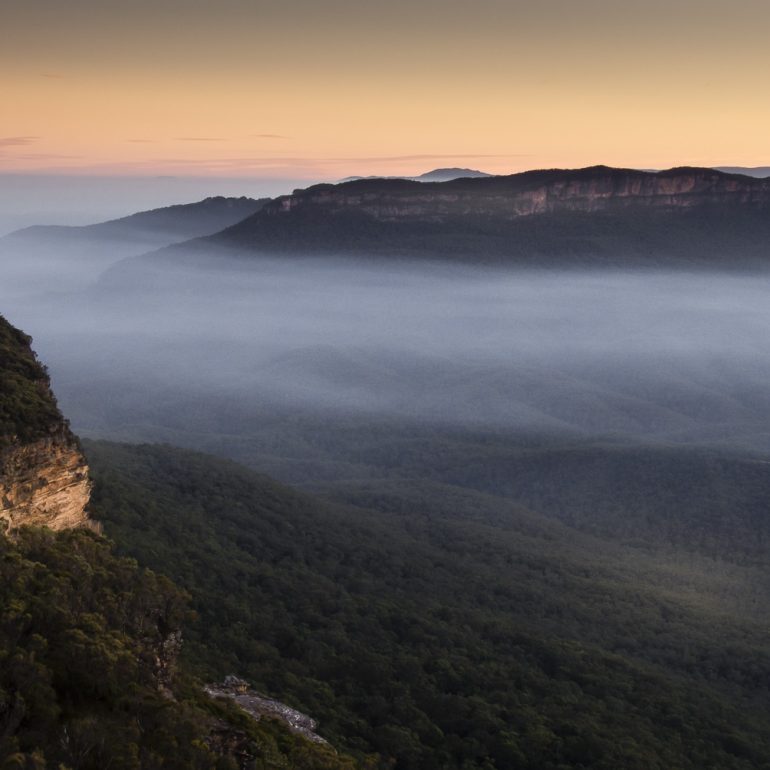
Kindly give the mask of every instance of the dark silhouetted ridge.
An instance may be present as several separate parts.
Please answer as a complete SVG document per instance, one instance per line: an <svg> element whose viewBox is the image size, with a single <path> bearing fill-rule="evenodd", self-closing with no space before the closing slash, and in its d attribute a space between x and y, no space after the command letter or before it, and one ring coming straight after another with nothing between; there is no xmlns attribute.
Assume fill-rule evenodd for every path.
<svg viewBox="0 0 770 770"><path fill-rule="evenodd" d="M699 168L684 167L655 172L597 166L576 170L546 169L505 176L454 179L446 182L420 182L403 179L364 179L338 184L321 184L274 199L250 217L205 241L205 246L222 246L254 253L339 254L344 253L442 257L529 264L553 263L638 264L728 261L734 264L766 260L770 241L770 180Z"/></svg>

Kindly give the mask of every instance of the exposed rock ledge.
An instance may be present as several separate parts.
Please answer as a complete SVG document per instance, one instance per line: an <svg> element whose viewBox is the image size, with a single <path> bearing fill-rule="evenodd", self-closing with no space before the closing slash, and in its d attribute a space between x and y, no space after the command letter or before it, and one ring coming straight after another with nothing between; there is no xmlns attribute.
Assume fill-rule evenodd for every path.
<svg viewBox="0 0 770 770"><path fill-rule="evenodd" d="M251 689L248 683L234 675L228 675L222 683L205 685L204 690L210 697L227 699L232 701L257 721L264 716L277 719L285 723L291 731L297 733L313 743L327 744L327 741L314 732L317 727L317 722L310 717L276 700L267 697Z"/></svg>
<svg viewBox="0 0 770 770"><path fill-rule="evenodd" d="M731 175L704 168L679 168L657 173L598 166L584 169L531 171L507 176L455 180L441 183L423 183L389 179L361 180L334 185L320 184L274 199L259 212L225 232L231 236L266 218L280 218L310 211L326 215L355 211L382 222L400 222L411 221L438 222L464 216L491 217L502 222L534 215L567 211L589 213L636 208L669 210L694 208L708 204L719 206L738 205L751 209L766 209L770 204L770 180Z"/></svg>
<svg viewBox="0 0 770 770"><path fill-rule="evenodd" d="M13 444L0 451L0 527L10 532L22 525L45 526L57 530L79 527L97 528L96 523L90 520L86 512L91 490L88 465L76 442L67 436L56 435L24 444Z"/></svg>

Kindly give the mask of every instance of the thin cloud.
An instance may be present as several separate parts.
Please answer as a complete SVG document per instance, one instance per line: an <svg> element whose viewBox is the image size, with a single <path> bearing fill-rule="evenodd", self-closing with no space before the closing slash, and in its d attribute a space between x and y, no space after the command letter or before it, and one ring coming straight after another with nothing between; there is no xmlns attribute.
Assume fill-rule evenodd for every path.
<svg viewBox="0 0 770 770"><path fill-rule="evenodd" d="M26 146L38 141L41 137L37 136L14 136L10 137L0 137L0 148L5 147Z"/></svg>
<svg viewBox="0 0 770 770"><path fill-rule="evenodd" d="M15 160L31 160L35 161L44 160L67 160L82 159L83 155L55 154L57 153L26 153L22 154L18 154L13 156Z"/></svg>
<svg viewBox="0 0 770 770"><path fill-rule="evenodd" d="M85 173L144 173L182 175L201 173L208 175L214 173L261 176L268 175L285 178L309 180L326 178L335 179L344 174L350 174L357 165L370 166L366 173L376 173L376 164L405 163L429 163L434 166L467 164L486 159L496 159L497 162L535 157L528 154L496 154L488 153L442 154L435 153L397 156L343 157L272 156L206 157L201 158L179 157L167 157L124 160L96 164L90 163L78 167ZM187 137L188 141L206 141L204 137ZM68 164L68 170L73 171L73 166ZM210 137L208 141L217 141Z"/></svg>

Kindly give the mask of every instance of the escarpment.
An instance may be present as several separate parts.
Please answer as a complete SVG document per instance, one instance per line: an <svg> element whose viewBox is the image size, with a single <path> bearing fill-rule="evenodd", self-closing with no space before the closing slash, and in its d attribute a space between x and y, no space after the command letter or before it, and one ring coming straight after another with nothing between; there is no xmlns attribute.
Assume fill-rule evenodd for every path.
<svg viewBox="0 0 770 770"><path fill-rule="evenodd" d="M57 530L90 525L86 510L90 497L91 484L85 459L75 441L68 436L61 434L38 440L32 443L6 446L0 456L0 518L9 532L23 525L44 526Z"/></svg>
<svg viewBox="0 0 770 770"><path fill-rule="evenodd" d="M264 208L265 216L280 216L302 208L316 208L331 213L353 208L380 221L395 221L405 219L439 221L452 216L491 216L506 220L535 215L565 211L597 212L634 206L659 209L680 209L697 207L704 204L770 206L770 179L758 179L725 174L711 169L683 168L657 173L599 167L573 171L535 171L510 176L454 180L446 183L422 184L404 180L363 180L341 185L318 185L275 200Z"/></svg>
<svg viewBox="0 0 770 770"><path fill-rule="evenodd" d="M12 531L23 525L44 526L57 530L93 525L86 511L90 497L91 485L88 466L76 438L58 409L45 368L40 364L31 348L31 339L0 317L0 529Z"/></svg>
<svg viewBox="0 0 770 770"><path fill-rule="evenodd" d="M732 265L766 263L770 258L770 179L748 177L702 168L678 168L658 173L598 166L579 170L547 170L484 178L463 178L437 184L395 179L367 179L338 184L320 184L272 200L257 213L212 237L168 251L167 258L183 252L203 253L219 248L249 254L423 256L533 266L545 264L639 266L690 263Z"/></svg>

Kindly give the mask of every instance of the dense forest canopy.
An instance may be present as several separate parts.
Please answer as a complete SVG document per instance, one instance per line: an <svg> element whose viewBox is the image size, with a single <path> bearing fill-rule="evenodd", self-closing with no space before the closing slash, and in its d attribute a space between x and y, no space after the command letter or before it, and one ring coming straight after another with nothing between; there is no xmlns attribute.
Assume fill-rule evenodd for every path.
<svg viewBox="0 0 770 770"><path fill-rule="evenodd" d="M5 770L83 769L152 770L163 768L218 770L300 768L304 770L356 770L356 763L327 747L312 745L272 720L252 721L229 705L205 698L201 684L175 665L185 626L193 620L186 595L166 578L138 566L135 561L115 555L109 542L89 531L71 530L55 534L47 530L26 529L12 542L0 536L0 766Z"/></svg>
<svg viewBox="0 0 770 770"><path fill-rule="evenodd" d="M522 507L452 486L400 487L366 497L367 508L328 503L292 491L231 463L166 447L87 444L96 475L95 512L125 553L169 574L190 593L199 621L191 626L184 655L194 670L213 677L234 670L257 685L320 719L323 735L355 752L377 752L400 769L579 768L757 768L770 762L770 727L766 688L770 667L763 622L767 594L744 595L746 587L767 579L750 556L732 566L684 549L665 537L636 546L584 533Z"/></svg>

